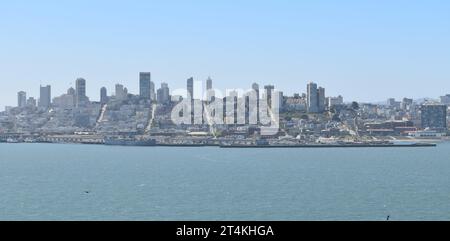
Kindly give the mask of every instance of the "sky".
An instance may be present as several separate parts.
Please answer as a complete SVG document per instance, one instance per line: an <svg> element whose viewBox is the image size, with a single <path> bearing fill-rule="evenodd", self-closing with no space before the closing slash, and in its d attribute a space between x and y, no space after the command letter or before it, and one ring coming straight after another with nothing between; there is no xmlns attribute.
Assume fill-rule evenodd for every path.
<svg viewBox="0 0 450 241"><path fill-rule="evenodd" d="M152 72L152 79L158 87L161 82L168 82L171 89L184 88L187 78L192 76L197 80L205 80L210 75L214 81L214 87L222 90L236 88L249 89L252 83L271 84L288 94L305 92L307 81L313 81L326 88L328 96L343 95L346 101L381 101L391 97L437 98L450 92L450 0L429 0L425 1L407 0L316 0L312 1L292 0L189 0L166 0L162 1L138 0L119 1L115 0L28 0L16 0L0 2L0 108L17 105L17 91L26 91L29 96L39 97L39 84L51 84L53 97L61 94L75 84L75 78L82 77L87 80L87 93L91 100L99 100L99 89L104 85L111 94L116 83L124 84L132 93L138 93L139 72Z"/></svg>

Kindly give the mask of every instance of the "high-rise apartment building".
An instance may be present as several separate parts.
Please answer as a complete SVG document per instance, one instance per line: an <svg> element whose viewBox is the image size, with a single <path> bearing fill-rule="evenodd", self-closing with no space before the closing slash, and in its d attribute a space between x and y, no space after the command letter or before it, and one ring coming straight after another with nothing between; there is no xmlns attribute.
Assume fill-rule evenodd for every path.
<svg viewBox="0 0 450 241"><path fill-rule="evenodd" d="M26 92L22 91L18 92L18 107L23 108L27 106L27 101Z"/></svg>
<svg viewBox="0 0 450 241"><path fill-rule="evenodd" d="M325 92L325 88L319 87L318 90L318 97L317 95L318 101L318 109L319 113L321 113L325 112L326 108L326 101Z"/></svg>
<svg viewBox="0 0 450 241"><path fill-rule="evenodd" d="M307 111L310 113L321 113L325 111L327 105L326 100L325 92L325 88L319 87L318 87L316 83L310 82L307 86Z"/></svg>
<svg viewBox="0 0 450 241"><path fill-rule="evenodd" d="M272 101L273 103L272 98L274 93L275 87L272 85L267 85L264 87L265 91L265 96L267 100L267 104L269 108L270 108L274 107L272 105Z"/></svg>
<svg viewBox="0 0 450 241"><path fill-rule="evenodd" d="M163 104L169 104L170 102L170 91L167 83L162 83L160 89L158 89L157 94L157 99L158 103Z"/></svg>
<svg viewBox="0 0 450 241"><path fill-rule="evenodd" d="M153 81L150 81L150 99L153 101L157 100L156 99L155 85Z"/></svg>
<svg viewBox="0 0 450 241"><path fill-rule="evenodd" d="M211 103L215 101L215 92L213 88L213 82L211 78L209 76L207 80L206 80L207 102Z"/></svg>
<svg viewBox="0 0 450 241"><path fill-rule="evenodd" d="M102 87L100 90L100 100L101 104L106 104L108 102L108 98L107 91L106 87Z"/></svg>
<svg viewBox="0 0 450 241"><path fill-rule="evenodd" d="M206 82L206 89L208 90L212 90L213 87L213 83L211 77L208 77L208 78Z"/></svg>
<svg viewBox="0 0 450 241"><path fill-rule="evenodd" d="M317 84L316 84L312 82L307 85L307 108L308 112L313 113L318 113L319 111L318 97L318 93Z"/></svg>
<svg viewBox="0 0 450 241"><path fill-rule="evenodd" d="M86 80L82 78L78 78L76 81L76 106L79 107L86 105L88 101L88 99L86 95Z"/></svg>
<svg viewBox="0 0 450 241"><path fill-rule="evenodd" d="M151 98L151 91L150 87L151 79L151 73L149 72L141 72L140 75L140 84L139 82L140 96L141 98L150 100Z"/></svg>
<svg viewBox="0 0 450 241"><path fill-rule="evenodd" d="M188 97L186 98L190 98L192 101L194 98L194 81L193 77L192 77L187 80L187 91Z"/></svg>
<svg viewBox="0 0 450 241"><path fill-rule="evenodd" d="M40 97L38 106L41 108L45 108L46 109L50 108L51 104L51 86L49 85L45 86L40 86Z"/></svg>
<svg viewBox="0 0 450 241"><path fill-rule="evenodd" d="M117 100L122 100L126 99L126 91L123 85L120 84L116 84L115 89L115 96Z"/></svg>
<svg viewBox="0 0 450 241"><path fill-rule="evenodd" d="M437 104L423 104L421 107L421 118L422 128L439 129L446 129L447 127L447 109L448 109L447 105Z"/></svg>
<svg viewBox="0 0 450 241"><path fill-rule="evenodd" d="M257 108L256 106L257 116L257 122L259 125L260 121L260 102L259 104L260 100L260 92L259 85L257 83L253 83L252 85L252 89L255 93L256 97L256 102Z"/></svg>

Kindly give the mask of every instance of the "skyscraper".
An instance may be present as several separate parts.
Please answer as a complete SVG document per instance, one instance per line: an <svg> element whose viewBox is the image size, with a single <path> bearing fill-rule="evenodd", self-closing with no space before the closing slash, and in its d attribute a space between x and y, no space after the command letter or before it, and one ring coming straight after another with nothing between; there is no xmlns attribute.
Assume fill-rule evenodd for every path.
<svg viewBox="0 0 450 241"><path fill-rule="evenodd" d="M150 81L150 98L153 102L154 101L156 100L155 85L153 81Z"/></svg>
<svg viewBox="0 0 450 241"><path fill-rule="evenodd" d="M150 87L151 77L151 73L149 72L141 72L140 75L140 82L139 86L140 90L140 97L147 100L151 99L151 92Z"/></svg>
<svg viewBox="0 0 450 241"><path fill-rule="evenodd" d="M267 99L268 105L268 107L272 108L273 107L272 104L272 98L275 87L272 85L267 85L263 88L265 88L265 95Z"/></svg>
<svg viewBox="0 0 450 241"><path fill-rule="evenodd" d="M87 104L86 89L86 80L82 78L78 78L76 81L76 106L79 107L84 105Z"/></svg>
<svg viewBox="0 0 450 241"><path fill-rule="evenodd" d="M187 80L187 89L188 99L189 97L192 101L194 98L194 81L193 77L192 77Z"/></svg>
<svg viewBox="0 0 450 241"><path fill-rule="evenodd" d="M207 103L208 102L210 103L215 101L215 91L213 89L213 82L211 78L209 76L206 82L207 99Z"/></svg>
<svg viewBox="0 0 450 241"><path fill-rule="evenodd" d="M25 107L26 107L27 103L26 93L27 92L21 91L19 92L18 93L18 107L22 108Z"/></svg>
<svg viewBox="0 0 450 241"><path fill-rule="evenodd" d="M162 104L166 104L170 103L170 91L167 83L162 83L160 89L158 89L157 94L157 99L158 103Z"/></svg>
<svg viewBox="0 0 450 241"><path fill-rule="evenodd" d="M280 91L276 91L275 94L276 98L278 98L278 107L279 109L283 109L284 105L284 92Z"/></svg>
<svg viewBox="0 0 450 241"><path fill-rule="evenodd" d="M77 102L77 97L76 90L72 87L70 87L67 91L67 95L72 96L73 99L72 102L75 107Z"/></svg>
<svg viewBox="0 0 450 241"><path fill-rule="evenodd" d="M319 111L318 97L318 93L317 84L310 82L307 86L307 111L310 113L318 113Z"/></svg>
<svg viewBox="0 0 450 241"><path fill-rule="evenodd" d="M124 100L126 96L124 86L120 84L116 84L115 89L115 96L117 100Z"/></svg>
<svg viewBox="0 0 450 241"><path fill-rule="evenodd" d="M101 104L106 104L108 101L107 91L106 87L102 87L100 90L100 100Z"/></svg>
<svg viewBox="0 0 450 241"><path fill-rule="evenodd" d="M257 83L253 83L252 88L256 95L257 115L257 122L259 125L260 121L260 107L259 103L260 99L260 92L259 85Z"/></svg>
<svg viewBox="0 0 450 241"><path fill-rule="evenodd" d="M421 118L422 128L427 128L445 130L447 127L447 105L437 104L423 104L421 107Z"/></svg>
<svg viewBox="0 0 450 241"><path fill-rule="evenodd" d="M208 90L212 90L213 86L212 80L209 76L206 82L206 89Z"/></svg>
<svg viewBox="0 0 450 241"><path fill-rule="evenodd" d="M50 107L51 103L51 86L49 85L45 86L40 86L40 92L39 107L42 108L48 109Z"/></svg>
<svg viewBox="0 0 450 241"><path fill-rule="evenodd" d="M307 86L307 111L310 113L322 113L325 111L327 104L325 93L325 88L319 87L318 87L316 83L310 82Z"/></svg>
<svg viewBox="0 0 450 241"><path fill-rule="evenodd" d="M194 110L194 81L193 77L192 77L187 80L187 97L188 101L190 98L191 106L191 115L190 113L191 118L191 122L193 125L195 121Z"/></svg>
<svg viewBox="0 0 450 241"><path fill-rule="evenodd" d="M319 113L323 113L325 111L326 107L326 101L325 92L325 88L319 87L318 90L318 97L317 95L318 101L318 109Z"/></svg>

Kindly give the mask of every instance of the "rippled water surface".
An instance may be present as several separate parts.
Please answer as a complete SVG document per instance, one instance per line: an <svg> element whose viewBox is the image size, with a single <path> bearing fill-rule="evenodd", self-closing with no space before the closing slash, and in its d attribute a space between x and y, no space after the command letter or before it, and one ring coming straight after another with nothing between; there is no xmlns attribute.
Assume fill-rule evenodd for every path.
<svg viewBox="0 0 450 241"><path fill-rule="evenodd" d="M395 220L450 220L450 143L444 143L435 148L385 148L315 149L243 149L152 147L123 147L76 145L32 144L4 144L0 145L0 220L385 220L388 214Z"/></svg>

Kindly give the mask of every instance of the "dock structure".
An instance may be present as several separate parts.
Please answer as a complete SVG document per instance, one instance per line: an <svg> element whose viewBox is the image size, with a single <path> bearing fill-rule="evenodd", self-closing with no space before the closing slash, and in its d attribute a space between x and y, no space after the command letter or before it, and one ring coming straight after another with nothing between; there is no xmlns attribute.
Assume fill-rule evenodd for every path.
<svg viewBox="0 0 450 241"><path fill-rule="evenodd" d="M37 142L52 143L65 143L84 144L104 144L104 138L101 136L85 136L69 135L67 136L46 136L38 138Z"/></svg>

